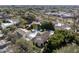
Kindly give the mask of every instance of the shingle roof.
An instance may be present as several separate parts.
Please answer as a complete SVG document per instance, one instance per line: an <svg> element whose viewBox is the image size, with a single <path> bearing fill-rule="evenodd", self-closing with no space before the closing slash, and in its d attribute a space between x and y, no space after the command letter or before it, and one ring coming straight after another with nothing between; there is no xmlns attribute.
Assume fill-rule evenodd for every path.
<svg viewBox="0 0 79 59"><path fill-rule="evenodd" d="M48 39L50 33L47 31L46 30L43 34L39 35L36 36L33 41L35 42L33 43L36 43L39 47L42 43L43 45Z"/></svg>
<svg viewBox="0 0 79 59"><path fill-rule="evenodd" d="M19 34L24 35L25 35L31 31L25 30L27 29L18 28L17 31Z"/></svg>

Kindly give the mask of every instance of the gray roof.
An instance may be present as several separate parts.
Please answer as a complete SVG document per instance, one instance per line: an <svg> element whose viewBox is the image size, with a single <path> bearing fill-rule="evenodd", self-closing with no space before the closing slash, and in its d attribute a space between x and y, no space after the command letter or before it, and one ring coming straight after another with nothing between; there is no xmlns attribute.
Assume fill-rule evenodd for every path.
<svg viewBox="0 0 79 59"><path fill-rule="evenodd" d="M46 14L54 16L58 16L64 18L71 18L75 16L71 13L65 12L52 12L54 13L49 12L47 13Z"/></svg>
<svg viewBox="0 0 79 59"><path fill-rule="evenodd" d="M7 19L5 20L11 22L9 23L1 23L1 28L4 29L12 25L19 23L19 20L15 19Z"/></svg>
<svg viewBox="0 0 79 59"><path fill-rule="evenodd" d="M28 34L30 31L26 30L27 29L18 28L16 31L23 36L24 35Z"/></svg>
<svg viewBox="0 0 79 59"><path fill-rule="evenodd" d="M44 32L44 33L40 35L39 33L33 40L33 42L37 44L39 46L41 46L41 44L44 44L48 39L50 33L47 31Z"/></svg>
<svg viewBox="0 0 79 59"><path fill-rule="evenodd" d="M19 28L16 30L24 39L28 40L26 39L30 39L30 40L36 37L36 36L38 32L39 31L30 31L25 29Z"/></svg>
<svg viewBox="0 0 79 59"><path fill-rule="evenodd" d="M70 26L66 24L56 23L54 27L56 28L54 29L63 29L70 30L72 28Z"/></svg>

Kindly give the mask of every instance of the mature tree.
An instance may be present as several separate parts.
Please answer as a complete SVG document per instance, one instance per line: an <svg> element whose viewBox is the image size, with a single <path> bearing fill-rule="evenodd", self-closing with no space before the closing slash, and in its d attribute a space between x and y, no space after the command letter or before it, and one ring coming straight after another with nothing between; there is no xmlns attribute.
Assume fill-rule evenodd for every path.
<svg viewBox="0 0 79 59"><path fill-rule="evenodd" d="M22 28L25 28L27 23L28 22L23 19L20 19L20 22L18 26Z"/></svg>
<svg viewBox="0 0 79 59"><path fill-rule="evenodd" d="M6 36L7 34L10 30L10 28L6 28L8 29L3 29L2 31Z"/></svg>
<svg viewBox="0 0 79 59"><path fill-rule="evenodd" d="M47 45L45 47L44 52L53 52L53 50L60 48L63 46L64 46L69 43L70 43L74 42L72 41L75 40L75 37L73 33L69 31L65 30L57 30L53 33L55 34L51 36L48 41Z"/></svg>
<svg viewBox="0 0 79 59"><path fill-rule="evenodd" d="M15 31L16 28L18 28L14 25L11 26L7 28L10 28L10 31Z"/></svg>
<svg viewBox="0 0 79 59"><path fill-rule="evenodd" d="M54 30L54 26L51 22L43 21L41 25L41 29L42 29L45 30L43 29L48 30Z"/></svg>
<svg viewBox="0 0 79 59"><path fill-rule="evenodd" d="M55 49L58 48L60 45L64 40L64 36L61 34L56 34L52 36L49 38L49 40L47 46L44 48L46 49L45 52L52 52L54 48Z"/></svg>
<svg viewBox="0 0 79 59"><path fill-rule="evenodd" d="M23 16L23 20L24 18L28 23L32 23L32 20L33 22L36 18L34 14L27 14L27 16Z"/></svg>
<svg viewBox="0 0 79 59"><path fill-rule="evenodd" d="M60 33L64 36L65 43L71 43L75 38L75 36L73 32L72 31L64 30L57 30L56 29L55 34Z"/></svg>

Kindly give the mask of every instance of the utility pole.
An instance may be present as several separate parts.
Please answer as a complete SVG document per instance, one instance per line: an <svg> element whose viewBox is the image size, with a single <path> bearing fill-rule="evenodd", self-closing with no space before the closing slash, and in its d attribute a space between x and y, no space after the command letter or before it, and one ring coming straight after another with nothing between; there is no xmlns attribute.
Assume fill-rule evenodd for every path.
<svg viewBox="0 0 79 59"><path fill-rule="evenodd" d="M76 24L77 16L77 15L75 11L74 10L73 16L74 20L73 18L74 24L73 23L74 32L76 32L77 28Z"/></svg>

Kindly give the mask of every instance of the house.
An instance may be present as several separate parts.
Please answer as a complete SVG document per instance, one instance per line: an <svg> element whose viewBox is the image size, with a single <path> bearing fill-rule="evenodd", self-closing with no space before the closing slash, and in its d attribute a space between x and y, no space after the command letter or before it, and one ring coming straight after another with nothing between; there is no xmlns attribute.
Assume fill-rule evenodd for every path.
<svg viewBox="0 0 79 59"><path fill-rule="evenodd" d="M60 29L65 30L70 30L71 28L69 25L60 23L56 23L54 26L56 30L57 29L62 30Z"/></svg>
<svg viewBox="0 0 79 59"><path fill-rule="evenodd" d="M3 34L1 30L0 31L0 38L3 37L4 34Z"/></svg>
<svg viewBox="0 0 79 59"><path fill-rule="evenodd" d="M20 22L18 21L20 20L14 19L6 19L6 21L5 19L6 23L1 23L1 28L4 29L12 25L14 25Z"/></svg>
<svg viewBox="0 0 79 59"><path fill-rule="evenodd" d="M19 28L16 30L18 37L22 37L24 39L28 41L33 39L35 36L36 38L36 36L38 32L38 31L35 30L33 31L26 30L26 29Z"/></svg>
<svg viewBox="0 0 79 59"><path fill-rule="evenodd" d="M27 29L18 28L16 31L17 37L20 37L18 38L23 37L25 40L26 38L26 34L27 36L30 31L26 30Z"/></svg>
<svg viewBox="0 0 79 59"><path fill-rule="evenodd" d="M50 12L46 12L48 13L44 13L47 15L52 16L58 16L59 18L60 14L57 12L52 12L54 13Z"/></svg>
<svg viewBox="0 0 79 59"><path fill-rule="evenodd" d="M11 23L15 23L13 24L19 23L19 20L17 19L5 19L5 21L7 21Z"/></svg>
<svg viewBox="0 0 79 59"><path fill-rule="evenodd" d="M42 34L38 33L37 35L33 40L33 41L36 45L40 47L44 46L44 43L47 42L48 38L49 38L49 34L51 34L47 31L43 32Z"/></svg>
<svg viewBox="0 0 79 59"><path fill-rule="evenodd" d="M60 16L63 18L73 18L75 16L71 13L65 13Z"/></svg>
<svg viewBox="0 0 79 59"><path fill-rule="evenodd" d="M50 36L54 34L54 31L49 31L50 34L48 35Z"/></svg>
<svg viewBox="0 0 79 59"><path fill-rule="evenodd" d="M57 16L57 17L68 18L73 18L75 16L71 13L64 12L58 11L60 12L52 12L54 13L50 12L46 13L46 15Z"/></svg>
<svg viewBox="0 0 79 59"><path fill-rule="evenodd" d="M41 25L41 23L39 22L33 21L32 24Z"/></svg>
<svg viewBox="0 0 79 59"><path fill-rule="evenodd" d="M60 17L65 18L73 18L74 17L73 13L68 12L64 12L60 11L58 13Z"/></svg>
<svg viewBox="0 0 79 59"><path fill-rule="evenodd" d="M34 21L30 24L25 26L27 26L27 29L31 28L34 24L33 30L34 29L38 29L38 25L39 26L42 24L39 22Z"/></svg>
<svg viewBox="0 0 79 59"><path fill-rule="evenodd" d="M0 19L10 19L11 17L7 14L3 12L0 12Z"/></svg>
<svg viewBox="0 0 79 59"><path fill-rule="evenodd" d="M35 30L30 31L25 29L19 28L16 30L17 36L18 38L22 38L28 41L30 41L30 40L34 42L36 45L40 47L44 45L45 41L46 43L49 37L50 36L54 34L54 31L49 31L51 32L47 31L42 32Z"/></svg>
<svg viewBox="0 0 79 59"><path fill-rule="evenodd" d="M4 29L14 24L12 23L2 23L1 25L2 29Z"/></svg>
<svg viewBox="0 0 79 59"><path fill-rule="evenodd" d="M3 19L3 13L0 13L0 19Z"/></svg>
<svg viewBox="0 0 79 59"><path fill-rule="evenodd" d="M11 49L8 47L10 47L10 43L12 42L8 41L8 42L5 40L0 40L0 53L9 52L11 51L7 51Z"/></svg>

